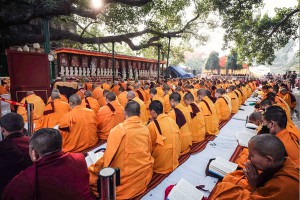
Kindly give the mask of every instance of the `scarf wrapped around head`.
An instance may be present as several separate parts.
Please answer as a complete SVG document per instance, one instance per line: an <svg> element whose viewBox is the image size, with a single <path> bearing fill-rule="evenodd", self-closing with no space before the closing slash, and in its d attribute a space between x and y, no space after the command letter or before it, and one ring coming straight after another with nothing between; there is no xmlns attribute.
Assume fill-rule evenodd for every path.
<svg viewBox="0 0 300 200"><path fill-rule="evenodd" d="M183 114L178 108L174 108L175 113L176 117L176 123L179 127L180 129L185 123L186 125L186 120L184 115Z"/></svg>

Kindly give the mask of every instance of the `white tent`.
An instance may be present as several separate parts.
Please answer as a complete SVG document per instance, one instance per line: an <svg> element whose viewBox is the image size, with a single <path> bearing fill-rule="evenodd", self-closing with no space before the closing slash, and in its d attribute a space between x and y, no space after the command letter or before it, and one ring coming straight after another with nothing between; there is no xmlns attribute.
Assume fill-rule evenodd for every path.
<svg viewBox="0 0 300 200"><path fill-rule="evenodd" d="M254 67L249 67L249 71L255 75L258 76L262 76L270 72L270 68L268 68L262 65Z"/></svg>

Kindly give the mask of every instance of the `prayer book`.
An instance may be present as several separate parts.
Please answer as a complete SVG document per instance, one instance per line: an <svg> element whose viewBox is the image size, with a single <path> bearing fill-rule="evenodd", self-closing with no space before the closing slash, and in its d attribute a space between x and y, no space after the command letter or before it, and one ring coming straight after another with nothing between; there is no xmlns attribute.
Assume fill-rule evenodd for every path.
<svg viewBox="0 0 300 200"><path fill-rule="evenodd" d="M85 159L88 167L93 164L95 163L103 156L104 152L100 151L95 153L93 152L88 152L88 157L87 155Z"/></svg>
<svg viewBox="0 0 300 200"><path fill-rule="evenodd" d="M179 181L173 188L169 194L167 198L167 200L202 200L204 193L199 190L194 186L185 180L186 179L181 178Z"/></svg>
<svg viewBox="0 0 300 200"><path fill-rule="evenodd" d="M240 146L247 147L248 149L248 143L250 139L256 135L257 135L256 131L252 129L246 128L242 131L241 132L237 132L236 137L238 142Z"/></svg>
<svg viewBox="0 0 300 200"><path fill-rule="evenodd" d="M238 166L238 164L231 162L227 160L223 159L219 157L218 156L215 160L211 161L211 163L209 165L208 171L220 177L224 177L227 174L232 172L236 170Z"/></svg>

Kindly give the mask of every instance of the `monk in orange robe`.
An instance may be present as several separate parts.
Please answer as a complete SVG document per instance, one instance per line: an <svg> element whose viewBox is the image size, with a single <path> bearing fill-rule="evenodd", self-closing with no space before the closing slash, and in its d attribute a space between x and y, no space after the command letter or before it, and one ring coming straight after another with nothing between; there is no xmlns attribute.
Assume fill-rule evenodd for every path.
<svg viewBox="0 0 300 200"><path fill-rule="evenodd" d="M239 170L226 175L221 183L218 184L210 198L211 199L219 200L232 199L246 200L251 199L277 199L275 200L287 199L292 200L299 199L299 167L288 157L286 157L286 152L284 144L275 136L268 134L254 136L249 142L249 160L243 170Z"/></svg>
<svg viewBox="0 0 300 200"><path fill-rule="evenodd" d="M178 159L180 154L181 148L179 136L180 132L178 126L174 120L163 113L163 106L160 101L155 100L150 103L149 109L152 120L147 126L149 130L151 136L152 146L152 156L154 159L154 163L153 170L155 173L166 174L171 172L177 168L179 164Z"/></svg>
<svg viewBox="0 0 300 200"><path fill-rule="evenodd" d="M180 103L181 98L179 94L175 92L171 94L169 98L170 104L173 109L168 113L168 116L175 120L180 130L179 139L180 137L181 147L181 155L188 153L192 144L191 122L191 118L189 110L184 106Z"/></svg>
<svg viewBox="0 0 300 200"><path fill-rule="evenodd" d="M127 94L127 97L128 101L132 100L138 102L140 106L140 116L142 123L146 125L148 122L148 115L146 107L143 101L141 100L137 97L136 97L134 92L133 91L129 91Z"/></svg>
<svg viewBox="0 0 300 200"><path fill-rule="evenodd" d="M216 108L213 102L209 99L207 95L207 91L205 89L201 89L197 91L198 99L200 99L201 100L199 104L198 104L202 111L203 111L205 124L206 132L207 134L216 135L219 133L219 119L217 113Z"/></svg>
<svg viewBox="0 0 300 200"><path fill-rule="evenodd" d="M61 133L63 140L63 152L80 152L84 150L97 144L98 140L97 131L97 125L96 116L92 110L82 107L81 104L82 103L81 98L75 94L70 96L69 101L70 107L71 105L72 110L64 115L61 119L59 125L59 129Z"/></svg>
<svg viewBox="0 0 300 200"><path fill-rule="evenodd" d="M84 93L86 90L82 84L78 84L78 91L74 94L78 94L76 95L80 96L80 97L83 101L84 97Z"/></svg>
<svg viewBox="0 0 300 200"><path fill-rule="evenodd" d="M114 92L110 92L106 94L106 98L107 104L100 109L97 115L97 130L99 139L107 140L110 130L120 123L124 122L124 107L116 100L116 96Z"/></svg>
<svg viewBox="0 0 300 200"><path fill-rule="evenodd" d="M104 94L103 96L104 90L102 88L96 85L93 85L93 88L92 97L97 100L100 106L101 107L105 105L106 104Z"/></svg>
<svg viewBox="0 0 300 200"><path fill-rule="evenodd" d="M87 81L84 83L85 90L88 90L92 91L93 90L92 85L93 84L89 83L89 80L85 80Z"/></svg>
<svg viewBox="0 0 300 200"><path fill-rule="evenodd" d="M4 88L6 87L3 87L0 83L0 95L4 94L8 94L8 91Z"/></svg>
<svg viewBox="0 0 300 200"><path fill-rule="evenodd" d="M110 91L111 87L111 81L109 80L108 79L106 83L105 81L102 85L102 89L104 90L106 90Z"/></svg>
<svg viewBox="0 0 300 200"><path fill-rule="evenodd" d="M123 107L123 109L126 105L128 101L127 96L126 98L127 94L127 90L126 92L125 89L121 86L119 89L119 93L118 98L119 102Z"/></svg>
<svg viewBox="0 0 300 200"><path fill-rule="evenodd" d="M20 102L24 104L31 103L34 105L33 112L33 119L36 120L40 119L43 115L45 107L45 103L44 102L39 96L35 95L33 91L29 91L26 93L26 97L24 97ZM19 114L23 117L24 121L27 121L27 112L25 107L19 106L17 112Z"/></svg>
<svg viewBox="0 0 300 200"><path fill-rule="evenodd" d="M200 107L194 102L194 96L190 93L186 93L184 96L184 101L190 113L191 117L191 125L192 141L193 143L197 143L204 140L205 136L205 124L203 112L202 112Z"/></svg>
<svg viewBox="0 0 300 200"><path fill-rule="evenodd" d="M111 90L110 91L115 93L117 96L119 93L120 83L119 85L118 81L115 81L113 86L111 86Z"/></svg>
<svg viewBox="0 0 300 200"><path fill-rule="evenodd" d="M289 92L288 92L286 88L282 88L280 91L280 93L282 97L288 105L290 109L290 110L294 110L297 104L295 96Z"/></svg>
<svg viewBox="0 0 300 200"><path fill-rule="evenodd" d="M236 113L237 113L241 104L240 105L239 99L236 93L235 92L235 87L234 85L230 85L229 87L228 85L227 91L228 89L227 95L230 97L231 101L231 108L232 106L231 113L235 114Z"/></svg>
<svg viewBox="0 0 300 200"><path fill-rule="evenodd" d="M71 109L68 103L66 103L60 100L60 94L57 92L52 92L51 96L51 100L50 103L47 104L45 108L43 117L36 122L36 130L40 129L41 128L52 128L59 124L61 118L64 114L68 113Z"/></svg>
<svg viewBox="0 0 300 200"><path fill-rule="evenodd" d="M164 103L163 105L164 109L164 113L168 114L170 112L171 108L169 101L169 97L171 93L170 88L168 85L164 85L163 88L164 95L163 97Z"/></svg>
<svg viewBox="0 0 300 200"><path fill-rule="evenodd" d="M84 94L85 97L84 98L82 101L82 107L84 107L90 109L94 111L95 115L97 114L100 108L100 106L97 100L92 97L92 92L90 90L86 90Z"/></svg>
<svg viewBox="0 0 300 200"><path fill-rule="evenodd" d="M52 93L55 92L59 93L59 99L64 102L67 103L68 103L68 100L66 96L62 94L60 94L59 90L55 88L52 90ZM52 101L51 96L50 96L47 101L47 104L51 102Z"/></svg>
<svg viewBox="0 0 300 200"><path fill-rule="evenodd" d="M151 102L155 100L157 100L161 102L163 106L165 103L164 98L160 97L157 93L157 90L155 88L151 88L150 91L150 97L151 95L150 102Z"/></svg>
<svg viewBox="0 0 300 200"><path fill-rule="evenodd" d="M147 188L147 186L152 177L154 160L151 155L151 141L150 134L146 126L141 121L139 117L140 113L140 105L135 101L129 101L125 108L125 121L111 130L107 141L106 150L102 158L101 158L94 164L89 167L90 179L90 186L92 193L98 196L97 187L98 174L101 169L105 167L120 168L120 185L116 187L116 191L117 199L132 199L136 196L144 192Z"/></svg>
<svg viewBox="0 0 300 200"><path fill-rule="evenodd" d="M163 90L160 83L157 83L156 90L157 90L157 94L161 97L163 97Z"/></svg>
<svg viewBox="0 0 300 200"><path fill-rule="evenodd" d="M242 104L240 105L244 104L245 101L243 100L246 98L244 98L242 90L241 91L240 86L238 83L236 86L236 90L239 95L240 104Z"/></svg>
<svg viewBox="0 0 300 200"><path fill-rule="evenodd" d="M147 84L145 84L144 87L144 91L146 95L146 102L149 102L150 98L151 98L149 85Z"/></svg>
<svg viewBox="0 0 300 200"><path fill-rule="evenodd" d="M221 88L220 88L216 90L216 95L215 95L217 99L215 103L216 110L220 121L225 121L229 119L231 112L230 113L229 103L225 97L222 96L225 94L225 89Z"/></svg>
<svg viewBox="0 0 300 200"><path fill-rule="evenodd" d="M136 83L138 84L134 85L134 89L136 97L137 97L145 103L147 102L146 94L142 88L141 89L141 85L140 83Z"/></svg>

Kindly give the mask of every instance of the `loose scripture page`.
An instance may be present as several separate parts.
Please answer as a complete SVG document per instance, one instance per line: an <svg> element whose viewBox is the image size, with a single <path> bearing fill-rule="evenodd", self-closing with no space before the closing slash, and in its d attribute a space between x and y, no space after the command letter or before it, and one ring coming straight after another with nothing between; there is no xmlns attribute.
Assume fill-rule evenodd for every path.
<svg viewBox="0 0 300 200"><path fill-rule="evenodd" d="M204 194L203 192L199 191L196 187L192 185L188 182L182 178L171 191L167 199L170 200L200 200L203 198Z"/></svg>

